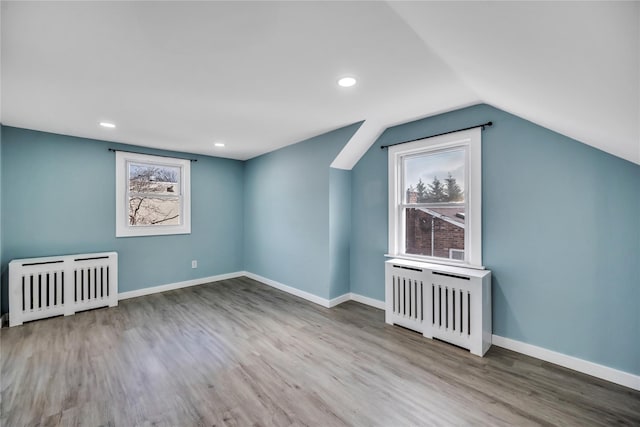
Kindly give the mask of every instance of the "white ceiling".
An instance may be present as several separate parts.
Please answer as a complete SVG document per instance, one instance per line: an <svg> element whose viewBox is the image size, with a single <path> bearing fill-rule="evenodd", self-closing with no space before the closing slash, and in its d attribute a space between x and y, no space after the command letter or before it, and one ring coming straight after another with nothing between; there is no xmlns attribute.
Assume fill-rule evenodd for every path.
<svg viewBox="0 0 640 427"><path fill-rule="evenodd" d="M241 159L246 159L339 127L366 119L361 137L354 140L356 160L384 127L483 101L640 165L640 3L423 2L2 2L1 121L7 125L152 147ZM359 85L346 89L336 86L336 79L342 75L356 75ZM104 119L118 124L116 129L103 129L97 124ZM225 141L225 149L215 149L215 141Z"/></svg>

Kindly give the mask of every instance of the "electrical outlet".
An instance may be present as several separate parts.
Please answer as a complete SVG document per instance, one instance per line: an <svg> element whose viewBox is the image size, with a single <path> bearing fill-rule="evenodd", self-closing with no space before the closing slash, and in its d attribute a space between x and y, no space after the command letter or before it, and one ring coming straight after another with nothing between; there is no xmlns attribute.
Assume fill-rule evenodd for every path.
<svg viewBox="0 0 640 427"><path fill-rule="evenodd" d="M193 269L197 268L197 260L192 260L191 265Z"/></svg>

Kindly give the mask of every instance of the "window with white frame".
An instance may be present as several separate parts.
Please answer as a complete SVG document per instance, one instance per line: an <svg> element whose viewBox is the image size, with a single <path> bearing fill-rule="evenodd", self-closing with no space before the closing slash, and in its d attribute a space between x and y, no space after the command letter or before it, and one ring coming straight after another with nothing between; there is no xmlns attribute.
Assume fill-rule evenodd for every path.
<svg viewBox="0 0 640 427"><path fill-rule="evenodd" d="M481 128L476 128L389 147L389 255L441 263L475 267L482 267L481 211Z"/></svg>
<svg viewBox="0 0 640 427"><path fill-rule="evenodd" d="M177 234L189 234L191 230L190 205L190 160L116 151L116 237L143 236Z"/></svg>

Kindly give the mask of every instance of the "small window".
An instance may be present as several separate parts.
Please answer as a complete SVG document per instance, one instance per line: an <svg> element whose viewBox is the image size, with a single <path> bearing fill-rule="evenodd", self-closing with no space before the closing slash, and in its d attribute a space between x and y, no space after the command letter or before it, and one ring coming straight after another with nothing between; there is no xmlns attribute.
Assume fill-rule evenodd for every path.
<svg viewBox="0 0 640 427"><path fill-rule="evenodd" d="M481 267L481 140L480 129L473 129L389 147L389 252L390 256L422 259L428 261Z"/></svg>
<svg viewBox="0 0 640 427"><path fill-rule="evenodd" d="M142 236L176 234L187 234L191 233L190 220L190 161L185 160L117 151L116 156L116 237Z"/></svg>

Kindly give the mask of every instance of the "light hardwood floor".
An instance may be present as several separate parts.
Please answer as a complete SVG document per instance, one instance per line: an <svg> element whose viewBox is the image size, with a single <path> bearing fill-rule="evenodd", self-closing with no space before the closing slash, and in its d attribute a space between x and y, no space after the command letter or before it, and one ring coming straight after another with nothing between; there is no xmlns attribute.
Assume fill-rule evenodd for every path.
<svg viewBox="0 0 640 427"><path fill-rule="evenodd" d="M240 278L122 301L117 308L93 310L69 317L44 320L1 331L1 426L109 425L214 426L288 425L335 426L519 425L640 425L640 393L494 346L484 358L478 358L461 349L425 338L408 330L384 324L384 312L351 301L329 310L245 278Z"/></svg>

